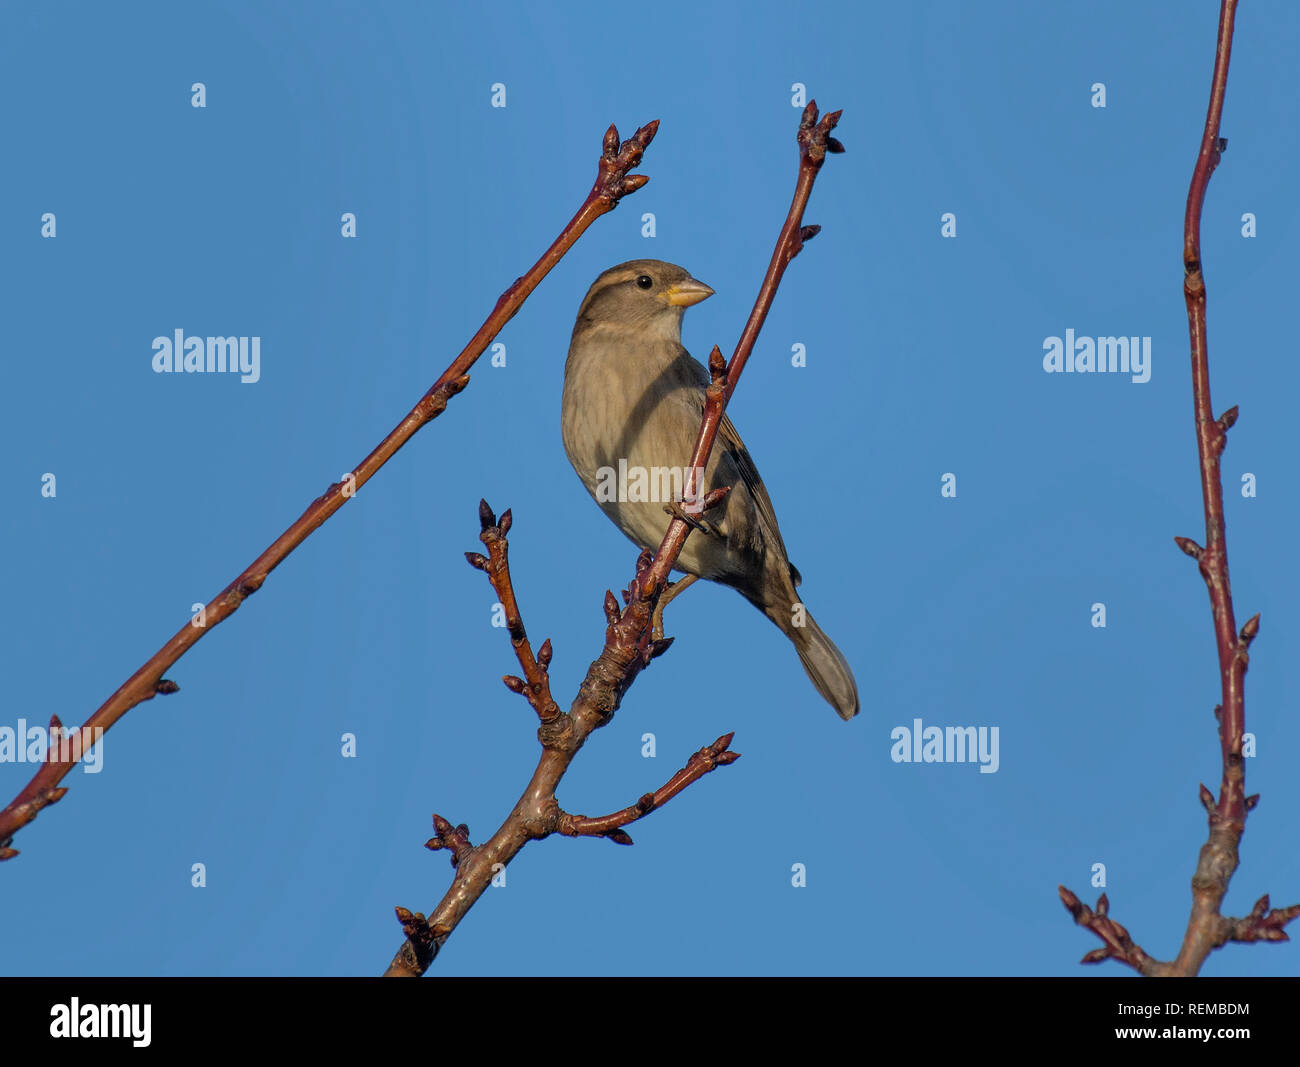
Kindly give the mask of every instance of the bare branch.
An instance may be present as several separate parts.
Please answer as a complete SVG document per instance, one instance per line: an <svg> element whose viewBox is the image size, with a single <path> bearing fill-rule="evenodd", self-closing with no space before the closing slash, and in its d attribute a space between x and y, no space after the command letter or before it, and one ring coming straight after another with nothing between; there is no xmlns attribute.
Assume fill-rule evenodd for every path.
<svg viewBox="0 0 1300 1067"><path fill-rule="evenodd" d="M1281 909L1270 909L1270 896L1266 894L1256 902L1246 919L1226 919L1228 940L1241 942L1268 941L1288 941L1289 937L1283 928L1300 915L1300 903Z"/></svg>
<svg viewBox="0 0 1300 1067"><path fill-rule="evenodd" d="M1287 940L1283 927L1300 913L1300 905L1268 912L1268 896L1262 897L1246 920L1224 919L1219 910L1239 861L1238 848L1248 812L1256 806L1259 796L1247 797L1244 791L1244 677L1249 662L1248 647L1259 631L1259 615L1253 617L1237 632L1228 569L1220 458L1239 410L1234 406L1217 419L1212 415L1206 328L1206 295L1200 249L1201 216L1208 183L1228 143L1220 135L1237 0L1221 0L1216 52L1207 117L1187 199L1184 235L1184 289L1190 336L1195 421L1205 519L1205 547L1187 538L1175 537L1180 550L1197 561L1210 597L1221 678L1222 703L1216 708L1222 759L1222 779L1217 801L1203 784L1199 796L1208 814L1209 839L1201 849L1192 882L1193 906L1179 954L1171 964L1154 961L1132 943L1123 927L1106 918L1106 896L1100 897L1097 914L1089 911L1065 888L1059 892L1078 923L1092 929L1108 946L1089 953L1084 962L1115 958L1149 975L1195 976L1211 951L1230 941Z"/></svg>
<svg viewBox="0 0 1300 1067"><path fill-rule="evenodd" d="M581 207L534 266L506 290L473 338L397 426L361 461L344 481L332 484L302 515L206 606L201 627L188 622L147 661L87 720L82 730L109 730L129 709L158 694L175 692L179 687L162 675L209 631L232 615L280 563L349 500L417 431L444 411L450 398L462 391L469 382L468 370L541 281L596 219L614 209L621 198L642 187L649 178L628 173L638 166L659 125L653 120L621 144L616 127L611 125L604 135L596 180ZM40 810L64 794L53 787L74 767L76 761L46 761L24 789L0 813L0 860L12 858L18 851L8 847L16 831L34 819Z"/></svg>
<svg viewBox="0 0 1300 1067"><path fill-rule="evenodd" d="M712 381L706 392L705 414L685 479L684 498L689 501L698 499L698 474L706 468L726 405L733 394L765 320L787 266L821 227L803 227L803 214L827 151L842 152L844 146L829 136L843 112L832 112L818 120L818 109L813 99L803 111L797 137L800 153L800 165L794 196L758 295L730 362L723 367L716 345L709 362ZM660 593L692 527L682 516L673 519L628 611L637 609L637 600L650 601Z"/></svg>
<svg viewBox="0 0 1300 1067"><path fill-rule="evenodd" d="M505 536L512 524L511 511L507 510L498 521L485 501L480 501L481 540L489 550L489 559L473 552L466 554L471 564L487 573L505 614L506 628L525 678L507 676L503 679L509 689L526 697L543 724L554 721L562 713L551 695L548 672L552 651L549 638L535 657L523 625L513 587L508 564L508 543Z"/></svg>
<svg viewBox="0 0 1300 1067"><path fill-rule="evenodd" d="M684 768L678 770L668 782L653 793L644 794L635 804L609 815L593 818L585 816L561 813L557 830L567 836L606 836L620 844L631 845L633 840L620 828L642 818L662 806L683 790L719 766L729 765L741 755L728 749L735 732L724 735L692 755Z"/></svg>
<svg viewBox="0 0 1300 1067"><path fill-rule="evenodd" d="M425 847L433 851L445 849L451 851L451 865L455 868L472 848L469 838L469 828L465 823L454 827L447 820L435 813L432 818L437 835L427 841Z"/></svg>
<svg viewBox="0 0 1300 1067"><path fill-rule="evenodd" d="M1143 975L1150 976L1162 973L1169 965L1153 959L1133 942L1126 928L1108 917L1109 900L1105 892L1100 895L1095 912L1084 904L1071 892L1063 886L1058 886L1058 893L1064 905L1071 913L1076 923L1092 931L1105 942L1105 947L1090 951L1082 959L1082 963L1098 963L1108 959L1114 959L1133 968Z"/></svg>

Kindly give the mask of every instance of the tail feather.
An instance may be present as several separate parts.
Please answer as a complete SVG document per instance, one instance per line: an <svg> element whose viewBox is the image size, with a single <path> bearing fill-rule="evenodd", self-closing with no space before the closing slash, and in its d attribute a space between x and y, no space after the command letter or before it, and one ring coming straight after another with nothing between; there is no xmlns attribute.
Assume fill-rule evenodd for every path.
<svg viewBox="0 0 1300 1067"><path fill-rule="evenodd" d="M805 609L801 613L801 618L796 621L794 612L779 606L770 606L762 609L794 644L806 673L819 693L836 711L841 718L847 721L858 714L860 706L856 682L846 658Z"/></svg>

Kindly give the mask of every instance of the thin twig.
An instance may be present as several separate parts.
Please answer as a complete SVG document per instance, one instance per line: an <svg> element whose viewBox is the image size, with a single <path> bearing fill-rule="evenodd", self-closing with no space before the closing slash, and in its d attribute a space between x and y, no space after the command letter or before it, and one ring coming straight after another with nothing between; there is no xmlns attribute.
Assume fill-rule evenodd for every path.
<svg viewBox="0 0 1300 1067"><path fill-rule="evenodd" d="M499 830L481 846L472 846L467 825L454 827L439 815L433 817L437 835L425 844L430 850L449 849L455 874L452 885L430 917L401 907L394 910L407 938L384 974L388 977L417 977L425 972L442 944L488 886L496 872L507 863L529 842L558 832L572 835L597 832L573 828L584 826L583 817L565 814L555 799L555 789L571 761L591 731L609 721L609 717L582 713L584 697L579 695L570 714L559 712L542 720L537 733L544 749L529 785ZM508 592L517 626L511 638L522 665L531 658L513 592L506 535L513 522L509 509L498 520L485 500L479 502L480 540L490 548L491 559L474 552L465 554L471 565L486 572L499 596ZM652 805L623 821L635 821L717 767L733 763L739 754L728 751L731 733L692 756L687 766L656 794L648 794ZM631 844L631 838L612 824L605 835L623 844ZM542 705L541 692L528 696L535 709ZM596 667L594 663L580 694L586 691ZM515 692L526 692L522 678L519 687L508 685ZM547 682L544 699L551 697ZM659 642L664 651L670 642ZM617 604L612 609L617 620Z"/></svg>
<svg viewBox="0 0 1300 1067"><path fill-rule="evenodd" d="M705 413L685 479L684 500L696 500L698 474L706 469L725 408L734 392L773 301L785 269L806 243L820 231L820 226L803 224L803 215L815 181L827 153L843 152L843 145L830 134L843 112L836 110L819 119L816 101L811 99L802 114L796 140L800 149L800 167L794 196L754 306L729 363L723 365L720 351L714 346L708 362L712 381L706 392ZM667 532L639 588L641 602L652 600L661 592L692 528L688 520L676 516L670 523ZM627 610L638 607L636 599Z"/></svg>
<svg viewBox="0 0 1300 1067"><path fill-rule="evenodd" d="M479 512L481 528L480 539L489 550L489 558L477 553L466 553L466 559L471 565L487 574L504 612L507 630L524 676L505 675L502 680L511 691L525 696L543 724L553 722L562 713L551 695L548 670L552 655L550 639L546 640L535 656L523 625L509 570L507 533L512 523L511 511L507 509L497 523L486 501L481 500Z"/></svg>
<svg viewBox="0 0 1300 1067"><path fill-rule="evenodd" d="M1153 976L1169 965L1153 959L1133 942L1126 928L1108 917L1109 901L1105 892L1100 895L1095 911L1087 907L1071 892L1063 887L1058 887L1058 893L1064 905L1071 913L1076 923L1090 930L1105 942L1105 947L1090 951L1082 958L1081 963L1098 963L1108 959L1114 959L1131 967L1144 975Z"/></svg>
<svg viewBox="0 0 1300 1067"><path fill-rule="evenodd" d="M469 829L466 823L453 827L449 821L435 813L432 819L437 835L427 841L425 847L433 851L448 849L451 853L451 862L453 867L458 866L461 860L473 847L469 839Z"/></svg>
<svg viewBox="0 0 1300 1067"><path fill-rule="evenodd" d="M1259 799L1245 796L1245 765L1242 746L1245 731L1244 682L1251 643L1259 631L1259 615L1252 617L1238 633L1229 578L1220 461L1229 429L1238 417L1236 406L1215 419L1211 401L1206 322L1206 290L1201 262L1200 229L1202 211L1209 180L1228 144L1220 136L1237 0L1222 0L1212 85L1204 132L1188 195L1184 227L1184 290L1191 346L1195 420L1205 518L1205 545L1195 554L1210 597L1221 680L1221 705L1216 709L1222 761L1221 784L1217 804L1207 806L1210 837L1200 851L1192 882L1193 904L1184 940L1173 965L1176 973L1196 975L1209 953L1230 939L1237 922L1220 915L1220 907L1239 862L1238 848L1248 813Z"/></svg>
<svg viewBox="0 0 1300 1067"><path fill-rule="evenodd" d="M1195 976L1211 951L1231 941L1288 940L1283 927L1300 913L1300 905L1270 911L1265 895L1245 919L1225 918L1219 910L1239 861L1238 848L1248 813L1258 803L1258 795L1246 797L1244 782L1244 677L1249 661L1249 647L1259 630L1259 614L1237 631L1229 578L1220 461L1230 427L1238 420L1235 406L1216 419L1212 413L1206 328L1206 295L1200 251L1200 223L1208 182L1228 143L1220 135L1237 0L1221 0L1215 61L1205 127L1188 194L1184 227L1184 289L1190 336L1195 420L1205 519L1205 547L1185 537L1174 538L1180 550L1197 560L1210 597L1221 678L1221 704L1216 708L1222 759L1221 787L1217 801L1204 784L1200 788L1201 801L1208 814L1209 838L1201 849L1192 882L1193 905L1180 951L1172 963L1154 960L1133 944L1124 928L1106 917L1108 905L1104 893L1094 914L1062 887L1061 898L1079 923L1092 929L1108 946L1088 953L1085 963L1117 958L1147 975Z"/></svg>
<svg viewBox="0 0 1300 1067"><path fill-rule="evenodd" d="M607 837L619 844L629 845L634 842L621 828L644 817L662 806L689 786L718 767L732 764L741 755L729 749L735 732L721 736L714 743L692 754L685 767L679 769L667 783L654 792L645 794L633 805L603 817L591 817L561 813L557 832L568 836L600 836Z"/></svg>
<svg viewBox="0 0 1300 1067"><path fill-rule="evenodd" d="M630 173L639 164L658 127L657 119L637 130L633 137L620 143L616 126L610 125L603 138L597 177L584 203L535 265L503 293L487 319L463 350L398 425L366 456L343 482L334 483L304 511L302 515L205 608L201 627L188 622L119 688L87 721L82 730L108 730L131 708L159 694L176 692L179 687L162 675L210 630L234 613L248 596L257 591L272 571L313 532L343 506L418 430L445 410L448 400L468 385L468 370L547 274L595 220L615 208L621 198L644 186L649 177ZM77 762L52 759L44 764L25 787L0 813L0 861L19 854L9 846L16 831L34 819L42 808L60 799L68 790L54 788Z"/></svg>

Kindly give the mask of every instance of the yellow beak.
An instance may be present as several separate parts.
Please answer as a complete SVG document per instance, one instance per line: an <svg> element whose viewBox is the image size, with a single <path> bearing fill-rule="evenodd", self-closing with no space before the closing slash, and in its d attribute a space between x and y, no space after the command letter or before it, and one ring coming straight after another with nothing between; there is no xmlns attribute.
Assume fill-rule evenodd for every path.
<svg viewBox="0 0 1300 1067"><path fill-rule="evenodd" d="M716 293L711 287L693 278L669 286L666 292L666 298L669 305L685 307L693 305Z"/></svg>

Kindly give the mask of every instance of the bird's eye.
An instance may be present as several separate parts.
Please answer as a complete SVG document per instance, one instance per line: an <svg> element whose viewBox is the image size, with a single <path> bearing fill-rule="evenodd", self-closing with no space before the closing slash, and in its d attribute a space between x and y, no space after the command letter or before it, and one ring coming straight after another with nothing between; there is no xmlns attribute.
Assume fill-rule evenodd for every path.
<svg viewBox="0 0 1300 1067"><path fill-rule="evenodd" d="M649 275L641 275L636 280L636 284L643 289L648 289L652 287L653 281Z"/></svg>

